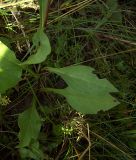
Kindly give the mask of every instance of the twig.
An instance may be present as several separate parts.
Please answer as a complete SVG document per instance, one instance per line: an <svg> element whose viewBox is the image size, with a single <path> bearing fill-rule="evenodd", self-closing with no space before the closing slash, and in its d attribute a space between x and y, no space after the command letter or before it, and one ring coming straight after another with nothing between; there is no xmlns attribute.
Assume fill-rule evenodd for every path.
<svg viewBox="0 0 136 160"><path fill-rule="evenodd" d="M10 10L17 23L18 27L21 31L23 35L26 40L26 43L29 50L30 50L30 45L29 40L27 40L25 32L22 25L20 23L17 18L15 14L12 10Z"/></svg>
<svg viewBox="0 0 136 160"><path fill-rule="evenodd" d="M132 45L136 46L136 42L132 42L124 39L119 39L121 38L117 37L109 35L101 34L97 33L96 35L99 37L105 38L113 40L119 41L126 44L131 45Z"/></svg>
<svg viewBox="0 0 136 160"><path fill-rule="evenodd" d="M18 2L14 3L2 4L0 4L0 10L2 8L6 8L12 6L12 7L18 5L22 4L26 2L32 2L34 0L25 0Z"/></svg>

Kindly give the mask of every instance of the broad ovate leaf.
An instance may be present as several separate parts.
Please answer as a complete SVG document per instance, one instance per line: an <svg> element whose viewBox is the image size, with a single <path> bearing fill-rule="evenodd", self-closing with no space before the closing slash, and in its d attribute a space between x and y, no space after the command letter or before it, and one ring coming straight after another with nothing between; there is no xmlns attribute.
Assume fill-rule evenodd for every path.
<svg viewBox="0 0 136 160"><path fill-rule="evenodd" d="M15 54L15 53L8 48L5 44L0 41L0 93L3 93L8 89L15 86L21 78L22 70L22 69L19 65L19 61L16 59Z"/></svg>
<svg viewBox="0 0 136 160"><path fill-rule="evenodd" d="M49 71L57 74L63 78L66 83L67 83L68 87L64 89L47 89L48 91L52 91L54 92L62 95L65 96L69 104L75 109L85 114L96 114L98 111L103 110L107 110L113 107L119 103L119 102L109 94L112 92L116 92L118 91L108 80L104 79L100 79L94 74L93 73L93 68L81 65L80 65L78 66L73 66L57 69L59 68L48 68Z"/></svg>
<svg viewBox="0 0 136 160"><path fill-rule="evenodd" d="M40 131L41 125L41 119L36 109L35 102L34 100L32 106L19 115L18 121L19 129L20 127L19 136L19 146L18 146L19 148L28 147L31 143L33 141L37 141L38 136Z"/></svg>
<svg viewBox="0 0 136 160"><path fill-rule="evenodd" d="M27 60L20 64L21 65L26 65L37 64L41 63L46 60L47 56L50 54L51 50L51 48L49 40L47 36L42 29L40 29L34 34L33 39L33 43L34 47L38 50L37 51L36 53L29 56Z"/></svg>

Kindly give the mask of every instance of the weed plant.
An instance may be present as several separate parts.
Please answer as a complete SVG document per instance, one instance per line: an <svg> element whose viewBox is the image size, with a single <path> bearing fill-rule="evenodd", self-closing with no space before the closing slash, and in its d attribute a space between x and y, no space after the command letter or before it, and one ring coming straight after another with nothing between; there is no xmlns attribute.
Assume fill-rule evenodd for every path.
<svg viewBox="0 0 136 160"><path fill-rule="evenodd" d="M52 0L50 6L47 24L46 33L49 37L52 48L52 52L43 63L31 65L22 72L21 80L16 86L9 89L0 97L0 159L5 160L35 159L38 160L42 159L49 160L82 160L136 160L136 111L135 113L136 102L136 24L135 20L136 16L134 0L83 0L64 0ZM67 85L65 79L44 69L48 66L58 68L69 66L73 67L79 65L84 65L95 68L95 74L101 79L105 78L117 88L118 92L111 94L121 103L106 111L101 110L94 114L82 114L71 107L63 96L49 92L44 92L44 88L58 88L64 89ZM27 2L24 0L14 2L3 0L0 6L0 41L13 50L16 54L17 60L24 62L29 56L28 51L32 45L32 40L33 34L38 30L40 17L39 12L39 6L37 1L29 0ZM41 121L43 122L41 126L40 133L36 142L32 140L27 147L22 148L18 146L19 142L19 134L20 129L18 123L18 117L31 106L32 102L44 107L36 107L40 116L38 117L36 113L37 120L42 117ZM37 123L34 117L33 125ZM101 97L98 97L98 103L99 101ZM25 121L26 125L29 121Z"/></svg>

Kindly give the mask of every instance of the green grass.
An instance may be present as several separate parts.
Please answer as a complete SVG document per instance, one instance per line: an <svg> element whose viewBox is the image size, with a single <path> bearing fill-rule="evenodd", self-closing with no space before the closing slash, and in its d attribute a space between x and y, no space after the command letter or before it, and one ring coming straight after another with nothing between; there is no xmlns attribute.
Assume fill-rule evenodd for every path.
<svg viewBox="0 0 136 160"><path fill-rule="evenodd" d="M74 160L78 159L93 160L131 160L136 158L136 145L135 141L136 133L136 86L136 58L135 54L136 48L136 24L135 20L136 16L133 0L126 1L120 0L119 11L118 16L121 16L122 22L115 22L114 16L106 17L108 11L105 11L105 3L101 1L83 1L79 0L73 1L68 0L60 2L54 0L51 5L47 29L47 34L51 42L52 52L47 61L37 66L30 67L38 75L40 75L40 79L36 80L30 72L23 72L22 80L15 88L8 91L6 95L10 98L11 102L8 106L0 106L0 153L2 160L13 159L21 159L18 152L17 148L15 147L18 143L18 139L17 135L19 130L17 123L18 114L26 109L30 104L33 94L40 104L44 105L44 112L42 112L44 123L42 127L39 139L41 148L47 160L62 159L66 160L70 159ZM65 84L60 77L44 72L43 68L47 66L63 67L77 64L85 64L94 67L99 78L106 78L114 84L120 91L116 96L122 104L108 111L104 112L100 111L97 115L82 115L76 112L69 106L64 98L56 95L41 93L38 88L44 88L45 86L52 87L64 88ZM14 11L13 4L9 2L6 8L0 7L0 26L1 28L0 37L5 37L9 44L16 53L16 56L21 60L25 55L28 49L28 43L31 44L32 35L37 29L39 22L38 8L36 11L37 4L32 8L23 7L23 2L16 8L17 12L21 11L19 15L15 15L17 19L12 15L11 10ZM23 26L22 30L19 25Z"/></svg>

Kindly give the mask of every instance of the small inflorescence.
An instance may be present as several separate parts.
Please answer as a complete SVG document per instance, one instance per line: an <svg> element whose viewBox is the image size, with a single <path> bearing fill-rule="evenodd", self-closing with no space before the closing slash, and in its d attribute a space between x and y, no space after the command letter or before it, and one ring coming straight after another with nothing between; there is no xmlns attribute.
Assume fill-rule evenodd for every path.
<svg viewBox="0 0 136 160"><path fill-rule="evenodd" d="M11 101L10 101L9 97L5 96L1 97L3 96L0 96L0 105L4 106L8 105Z"/></svg>

